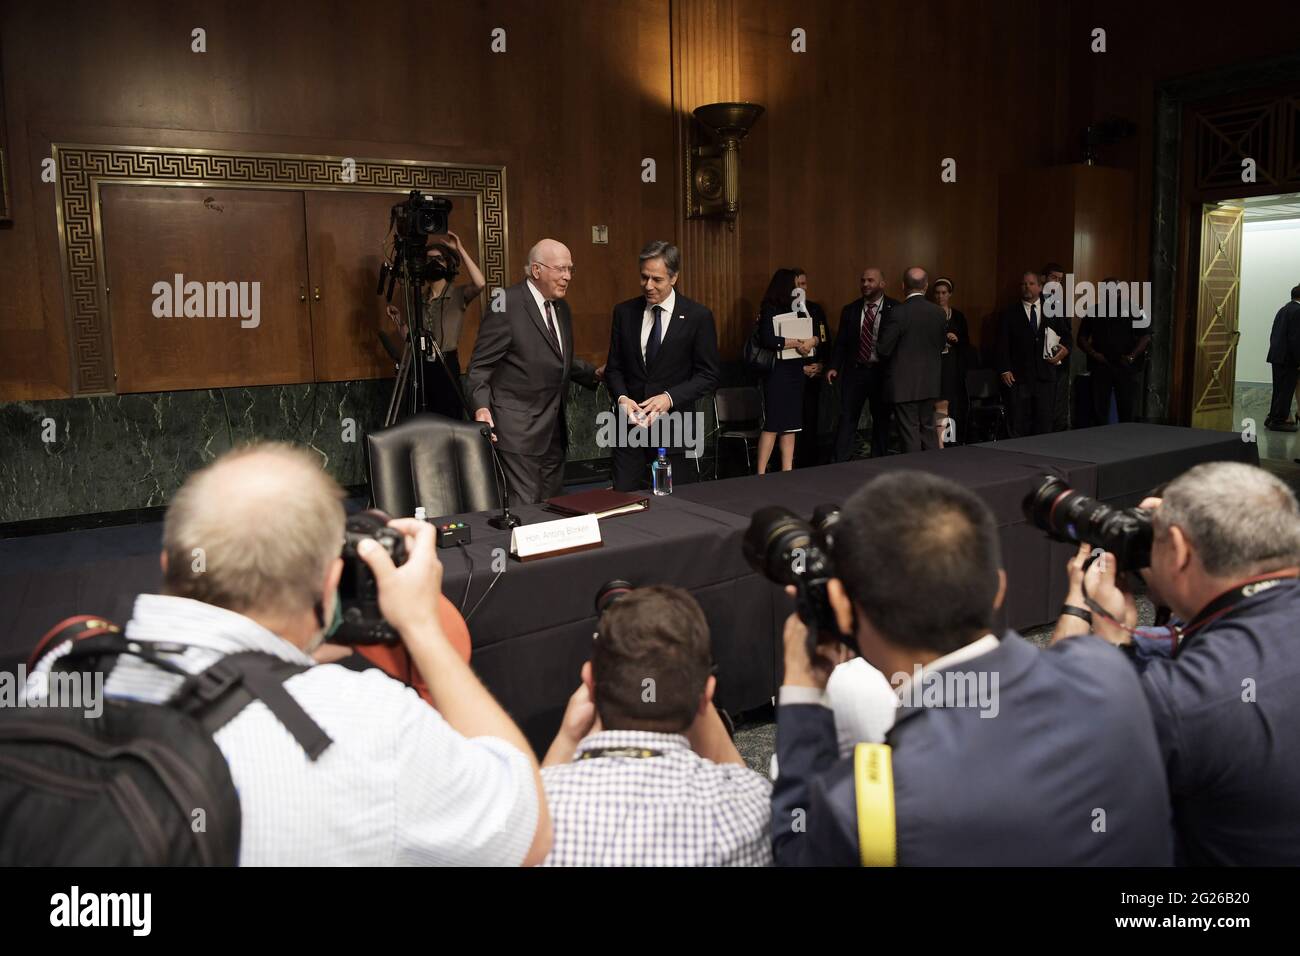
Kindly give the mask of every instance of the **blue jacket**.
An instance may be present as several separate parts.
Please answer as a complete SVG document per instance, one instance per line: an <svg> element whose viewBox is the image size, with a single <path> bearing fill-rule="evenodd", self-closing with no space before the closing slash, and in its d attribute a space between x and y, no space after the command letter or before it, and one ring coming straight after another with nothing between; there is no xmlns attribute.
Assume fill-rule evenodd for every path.
<svg viewBox="0 0 1300 956"><path fill-rule="evenodd" d="M1192 865L1300 865L1300 583L1293 579L1242 601L1223 616L1186 638L1174 658L1147 660L1141 679L1151 710L1168 779L1177 834L1177 862Z"/></svg>
<svg viewBox="0 0 1300 956"><path fill-rule="evenodd" d="M898 865L1016 865L1169 865L1173 855L1169 802L1156 736L1136 673L1121 653L1097 637L1080 637L1041 651L1010 631L996 649L951 669L980 679L995 693L993 709L974 706L903 706L886 741L892 748ZM832 711L817 704L796 704L777 707L778 774L773 793L774 860L779 864L854 865L860 863L853 759L839 760Z"/></svg>

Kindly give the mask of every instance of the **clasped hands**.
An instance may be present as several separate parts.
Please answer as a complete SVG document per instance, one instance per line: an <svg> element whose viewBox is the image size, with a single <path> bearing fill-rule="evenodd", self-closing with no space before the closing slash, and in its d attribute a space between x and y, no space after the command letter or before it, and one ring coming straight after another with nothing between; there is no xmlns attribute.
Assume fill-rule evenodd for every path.
<svg viewBox="0 0 1300 956"><path fill-rule="evenodd" d="M621 396L618 402L620 408L624 409L629 419L635 424L641 426L649 426L661 415L671 409L672 403L670 396L665 392L650 397L639 403L627 396Z"/></svg>

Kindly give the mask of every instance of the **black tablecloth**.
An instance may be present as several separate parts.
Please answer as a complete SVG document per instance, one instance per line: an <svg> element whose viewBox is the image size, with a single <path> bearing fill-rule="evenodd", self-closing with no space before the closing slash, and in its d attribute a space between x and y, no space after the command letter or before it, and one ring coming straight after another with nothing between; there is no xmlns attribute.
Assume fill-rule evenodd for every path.
<svg viewBox="0 0 1300 956"><path fill-rule="evenodd" d="M649 511L603 519L600 524L603 542L601 548L522 562L508 559L500 579L469 622L473 647L472 666L540 752L557 729L567 698L578 685L581 665L588 660L597 617L593 600L602 584L621 577L635 585L672 584L689 589L702 606L710 626L718 683L716 700L733 713L767 704L775 690L779 628L789 602L779 589L754 574L743 559L740 542L748 520L732 513L703 506L675 496L652 499ZM471 526L473 542L468 549L476 567L467 606L471 609L493 579L493 551L497 548L498 567L509 544L509 533L489 527L486 513L461 517ZM468 579L468 563L458 549L439 551L445 567L444 593L459 605ZM539 505L515 509L528 524L558 518Z"/></svg>
<svg viewBox="0 0 1300 956"><path fill-rule="evenodd" d="M1027 524L1021 502L1046 473L1059 474L1084 494L1095 494L1095 468L1092 463L971 447L956 447L937 452L923 452L700 484L678 490L674 496L746 517L765 505L782 505L805 517L819 504L841 504L870 479L891 470L917 469L946 477L976 492L989 505L998 523L1004 562L1008 576L1008 590L999 624L1019 629L1054 621L1067 589L1063 569L1074 548L1051 542L1043 533Z"/></svg>
<svg viewBox="0 0 1300 956"><path fill-rule="evenodd" d="M1221 460L1238 461L1258 465L1258 445L1243 440L1237 433L1142 423L1120 423L981 444L977 448L1091 462L1097 466L1097 498L1119 507L1134 506L1155 486L1171 480L1199 463Z"/></svg>

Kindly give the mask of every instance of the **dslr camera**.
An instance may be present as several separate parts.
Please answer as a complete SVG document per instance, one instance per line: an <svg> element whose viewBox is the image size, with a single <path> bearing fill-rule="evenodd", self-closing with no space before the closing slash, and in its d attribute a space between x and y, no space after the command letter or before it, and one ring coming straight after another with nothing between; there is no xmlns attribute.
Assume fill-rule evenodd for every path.
<svg viewBox="0 0 1300 956"><path fill-rule="evenodd" d="M340 603L342 620L339 628L330 639L331 643L348 645L389 644L397 643L400 639L396 631L385 621L379 608L377 583L371 570L356 550L361 541L371 538L383 546L396 566L402 565L408 558L402 533L388 526L389 516L378 509L369 509L348 517L345 526L345 539L341 555L344 565L339 585L338 599Z"/></svg>
<svg viewBox="0 0 1300 956"><path fill-rule="evenodd" d="M1027 519L1055 540L1073 543L1085 542L1115 555L1119 572L1149 567L1153 535L1150 512L1139 508L1118 509L1074 491L1061 477L1045 476L1038 487L1027 495L1022 506Z"/></svg>
<svg viewBox="0 0 1300 956"><path fill-rule="evenodd" d="M788 509L778 506L765 507L754 513L742 542L743 553L753 568L776 584L795 586L797 612L809 630L808 643L810 656L814 656L816 645L832 640L839 642L858 652L855 634L840 631L828 596L827 585L836 572L833 558L835 529L840 517L839 506L821 505L814 510L811 521L803 519Z"/></svg>

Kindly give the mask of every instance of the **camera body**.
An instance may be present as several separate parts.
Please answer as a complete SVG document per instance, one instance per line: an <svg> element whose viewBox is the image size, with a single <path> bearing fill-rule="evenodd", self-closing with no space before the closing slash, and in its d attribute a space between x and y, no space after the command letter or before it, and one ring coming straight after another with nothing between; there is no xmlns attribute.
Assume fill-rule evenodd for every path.
<svg viewBox="0 0 1300 956"><path fill-rule="evenodd" d="M827 590L830 579L836 576L834 557L834 533L841 514L837 506L821 505L814 511L811 521L804 520L788 509L778 506L765 507L754 513L742 543L743 553L753 568L776 584L795 586L797 612L809 629L809 653L814 654L817 644L833 639L857 651L856 634L840 632Z"/></svg>
<svg viewBox="0 0 1300 956"><path fill-rule="evenodd" d="M384 619L379 608L377 583L371 570L356 550L360 542L367 539L374 540L384 547L395 565L400 566L408 559L403 534L388 526L389 517L382 511L371 509L349 516L345 525L345 539L341 555L344 565L337 596L341 606L342 623L329 642L346 645L387 644L397 643L401 638Z"/></svg>
<svg viewBox="0 0 1300 956"><path fill-rule="evenodd" d="M1045 476L1040 485L1025 497L1022 507L1027 519L1055 540L1073 543L1085 542L1116 555L1117 571L1135 570L1149 566L1153 536L1150 512L1138 508L1120 509L1112 507L1074 491L1061 477Z"/></svg>
<svg viewBox="0 0 1300 956"><path fill-rule="evenodd" d="M392 217L397 235L407 240L420 240L421 245L430 235L445 234L448 229L449 217L452 207L451 200L416 190L411 190L406 200L392 206Z"/></svg>

